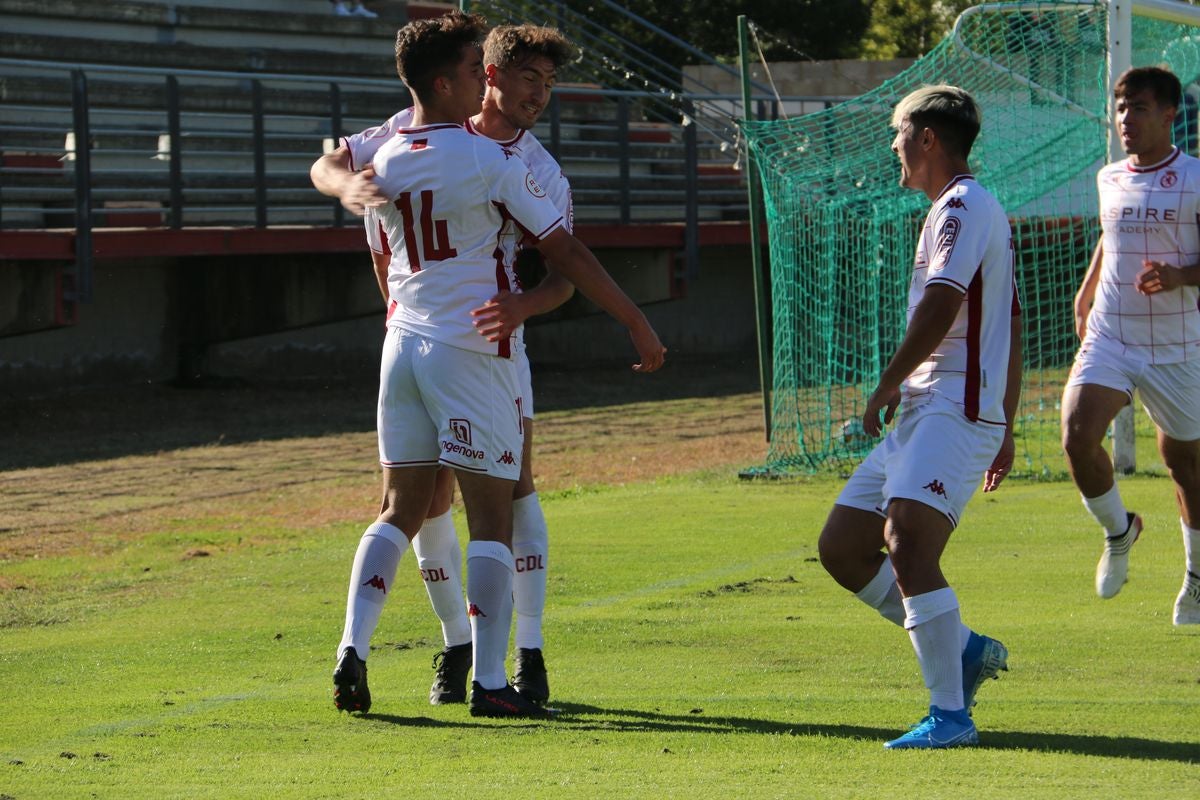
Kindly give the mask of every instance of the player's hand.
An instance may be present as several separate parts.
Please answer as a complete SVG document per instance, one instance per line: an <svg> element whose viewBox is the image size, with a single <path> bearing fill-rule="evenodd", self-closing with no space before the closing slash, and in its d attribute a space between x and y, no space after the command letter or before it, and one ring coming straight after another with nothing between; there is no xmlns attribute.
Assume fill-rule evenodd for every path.
<svg viewBox="0 0 1200 800"><path fill-rule="evenodd" d="M496 342L510 337L524 322L530 315L524 306L523 294L514 294L504 290L490 299L482 306L472 310L473 323L478 332L490 342Z"/></svg>
<svg viewBox="0 0 1200 800"><path fill-rule="evenodd" d="M662 344L653 328L647 322L630 329L631 338L640 358L640 362L632 366L634 371L648 373L653 372L661 368L665 360L666 349Z"/></svg>
<svg viewBox="0 0 1200 800"><path fill-rule="evenodd" d="M359 216L365 216L367 209L380 207L388 202L388 198L374 181L375 171L373 165L368 165L362 171L350 174L346 179L339 197L342 204L347 210Z"/></svg>
<svg viewBox="0 0 1200 800"><path fill-rule="evenodd" d="M1182 284L1181 271L1170 265L1160 262L1144 260L1142 268L1135 278L1135 286L1140 293L1150 295L1179 288Z"/></svg>
<svg viewBox="0 0 1200 800"><path fill-rule="evenodd" d="M869 436L876 437L880 436L884 425L891 423L901 399L899 388L886 388L881 385L876 388L867 401L862 420L864 430ZM880 417L880 411L885 412L881 424Z"/></svg>
<svg viewBox="0 0 1200 800"><path fill-rule="evenodd" d="M1006 429L1003 441L999 450L991 465L985 473L983 492L995 491L1011 470L1014 462L1015 452L1015 442L1011 430Z"/></svg>

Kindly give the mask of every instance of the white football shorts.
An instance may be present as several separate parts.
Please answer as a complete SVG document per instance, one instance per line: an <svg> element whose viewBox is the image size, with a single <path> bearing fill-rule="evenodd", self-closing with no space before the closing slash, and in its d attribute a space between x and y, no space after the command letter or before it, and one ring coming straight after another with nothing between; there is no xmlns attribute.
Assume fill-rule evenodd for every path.
<svg viewBox="0 0 1200 800"><path fill-rule="evenodd" d="M397 327L388 328L382 356L377 421L380 461L385 468L440 465L513 481L519 478L523 439L518 368L513 360L454 347Z"/></svg>
<svg viewBox="0 0 1200 800"><path fill-rule="evenodd" d="M934 394L929 400L903 413L897 425L871 452L850 477L837 500L836 504L877 513L885 517L888 503L897 498L915 500L940 511L956 526L968 501L979 486L987 469L992 463L1003 441L1004 427L968 421L959 405Z"/></svg>
<svg viewBox="0 0 1200 800"><path fill-rule="evenodd" d="M1151 364L1126 354L1120 342L1105 337L1089 336L1078 351L1067 382L1068 386L1088 384L1099 385L1126 393L1132 401L1134 388L1138 391L1147 414L1156 426L1170 437L1180 441L1200 440L1200 360L1163 364Z"/></svg>
<svg viewBox="0 0 1200 800"><path fill-rule="evenodd" d="M519 378L520 394L520 408L522 417L528 419L534 419L534 409L531 370L524 343L523 342L513 349L513 360L517 366Z"/></svg>

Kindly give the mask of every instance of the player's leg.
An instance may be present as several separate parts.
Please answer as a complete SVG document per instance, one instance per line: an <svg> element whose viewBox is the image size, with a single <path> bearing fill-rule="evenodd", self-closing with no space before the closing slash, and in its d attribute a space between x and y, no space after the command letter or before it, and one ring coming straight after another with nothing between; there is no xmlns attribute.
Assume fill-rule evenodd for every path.
<svg viewBox="0 0 1200 800"><path fill-rule="evenodd" d="M450 509L453 495L454 470L442 468L438 471L433 500L421 529L412 542L421 576L432 606L441 624L444 646L434 658L435 677L430 690L430 701L433 705L465 702L468 678L471 665L471 632L463 595L461 551Z"/></svg>
<svg viewBox="0 0 1200 800"><path fill-rule="evenodd" d="M505 664L513 613L513 580L515 565L510 547L512 519L512 482L484 474L459 471L458 478L466 510L471 537L467 550L467 601L472 630L474 672L470 703L471 714L478 716L547 716L551 714L519 694L507 683Z"/></svg>
<svg viewBox="0 0 1200 800"><path fill-rule="evenodd" d="M520 455L523 446L519 408L519 383L516 368L512 361L431 342L421 367L422 394L440 422L437 436L443 464L455 469L464 504L470 536L467 552L466 595L472 634L474 677L471 700L471 714L491 716L547 716L547 712L518 695L507 682L505 664L513 611L512 499L514 486L520 472Z"/></svg>
<svg viewBox="0 0 1200 800"><path fill-rule="evenodd" d="M822 565L838 584L855 594L857 598L896 625L902 625L905 615L900 592L890 558L884 551L884 528L885 518L875 511L843 505L839 503L832 508L820 535L818 549Z"/></svg>
<svg viewBox="0 0 1200 800"><path fill-rule="evenodd" d="M412 537L418 532L431 501L437 465L437 430L426 413L414 377L412 357L416 349L414 339L398 329L390 329L385 340L381 362L377 425L380 458L384 476L384 490L380 513L361 538L352 563L344 628L338 651L338 660L334 675L336 708L367 712L371 702L366 680L366 663L370 638L376 627L402 555Z"/></svg>
<svg viewBox="0 0 1200 800"><path fill-rule="evenodd" d="M524 437L521 472L514 490L513 503L513 531L512 546L515 566L514 591L516 622L513 686L524 696L537 703L545 703L550 696L543 652L544 644L542 625L545 606L549 557L547 524L532 477L533 418L526 416L523 420Z"/></svg>
<svg viewBox="0 0 1200 800"><path fill-rule="evenodd" d="M366 661L369 651L369 641L377 626L387 597L393 586L399 562L411 538L420 527L422 514L415 509L427 507L436 468L432 466L384 469L384 502L380 516L363 532L352 563L343 633L338 649L338 662L334 674L334 702L339 710L367 712L370 708L371 700L366 678Z"/></svg>
<svg viewBox="0 0 1200 800"><path fill-rule="evenodd" d="M1182 587L1176 598L1173 613L1173 621L1175 625L1200 624L1200 366L1191 361L1172 364L1152 366L1146 370L1139 388L1146 412L1156 426L1158 447L1175 487L1185 554L1185 567Z"/></svg>
<svg viewBox="0 0 1200 800"><path fill-rule="evenodd" d="M1099 597L1110 598L1116 595L1127 579L1129 550L1142 529L1141 518L1126 509L1115 481L1112 461L1104 447L1104 439L1108 428L1115 416L1130 400L1129 391L1098 384L1069 382L1064 391L1062 403L1062 443L1073 479L1080 492L1084 506L1105 531L1105 548L1096 570L1095 587Z"/></svg>
<svg viewBox="0 0 1200 800"><path fill-rule="evenodd" d="M1006 667L1007 652L1000 643L971 631L962 621L958 598L941 571L940 559L959 518L1003 440L1003 429L969 422L956 407L931 401L902 421L904 443L887 462L887 504L884 537L903 600L905 623L930 695L930 713L913 731L886 744L889 748L946 747L975 743L977 736L969 711L980 682ZM990 674L978 663L991 650Z"/></svg>
<svg viewBox="0 0 1200 800"><path fill-rule="evenodd" d="M1175 485L1185 552L1185 571L1182 587L1176 599L1173 615L1174 625L1200 624L1200 441L1179 441L1158 430L1158 445L1165 464Z"/></svg>

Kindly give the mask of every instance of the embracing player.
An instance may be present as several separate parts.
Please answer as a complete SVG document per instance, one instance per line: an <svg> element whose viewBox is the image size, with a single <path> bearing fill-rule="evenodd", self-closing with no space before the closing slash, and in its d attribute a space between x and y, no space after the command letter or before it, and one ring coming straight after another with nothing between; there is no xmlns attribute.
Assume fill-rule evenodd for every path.
<svg viewBox="0 0 1200 800"><path fill-rule="evenodd" d="M494 340L514 334L514 355L520 368L525 437L521 473L513 494L514 596L517 616L513 684L522 695L541 704L549 698L542 627L549 555L547 527L533 481L531 462L534 406L528 359L524 347L521 326L527 317L552 310L572 296L574 286L551 270L534 289L524 285L519 292L501 292L476 313L479 333ZM557 162L530 131L547 105L559 70L574 57L574 47L555 29L531 24L493 28L483 44L486 85L481 112L465 122L468 131L491 139L527 164L533 177L564 216L568 231L574 222L570 186ZM442 624L444 647L434 658L436 672L429 699L434 704L462 702L466 699L466 680L471 664L470 629L462 594L461 553L449 511L453 487L453 472L445 469L439 473L434 502L413 546L431 603ZM364 222L385 304L389 301L386 278L391 249L373 208L382 200L370 162L380 147L411 122L414 109L408 108L396 114L380 126L344 138L339 148L314 164L313 181L325 192L342 198L353 212L366 214ZM499 241L506 263L511 263L522 245L520 228L511 222Z"/></svg>
<svg viewBox="0 0 1200 800"><path fill-rule="evenodd" d="M430 507L439 463L456 471L470 527L466 589L474 667L470 713L487 716L543 716L547 713L508 685L504 664L513 612L512 496L520 472L523 444L519 378L511 336L481 336L475 324L478 312L515 284L511 266L498 257L498 243L510 219L568 280L627 327L641 359L635 370L649 372L661 367L665 351L643 314L612 281L586 247L566 231L564 217L520 160L459 124L478 110L483 83L483 62L475 42L483 31L483 19L455 12L440 18L410 23L397 36L397 69L415 100L410 126L398 129L373 158L373 178L389 202L379 207L379 219L393 251L386 282L392 304L382 362L378 423L380 454L385 479L383 511L362 537L352 568L345 625L334 676L336 706L350 711L370 708L364 656L403 551L420 529Z"/></svg>

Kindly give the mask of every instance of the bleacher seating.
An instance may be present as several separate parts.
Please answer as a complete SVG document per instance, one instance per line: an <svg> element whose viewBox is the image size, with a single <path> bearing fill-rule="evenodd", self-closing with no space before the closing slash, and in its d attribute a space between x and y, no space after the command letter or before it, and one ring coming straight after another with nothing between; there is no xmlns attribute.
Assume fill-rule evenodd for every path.
<svg viewBox="0 0 1200 800"><path fill-rule="evenodd" d="M0 0L0 86L0 223L5 227L71 227L75 193L74 146L71 65L83 70L87 83L95 224L123 226L165 220L171 197L168 74L176 75L181 128L179 147L184 225L255 225L254 186L265 188L269 224L333 224L335 205L313 191L307 177L308 164L335 138L332 84L336 84L343 133L375 124L408 101L394 73L393 33L408 17L444 13L451 3L406 4L398 0L368 2L380 18L335 17L327 0L191 0L185 4L160 0L61 0ZM576 190L576 217L582 221L683 220L686 158L680 126L641 119L636 102L630 103L629 128L623 135L617 126L616 99L587 86L564 87L558 94L559 157ZM702 218L719 219L744 215L744 189L713 144L697 158L715 165L717 174L697 176L703 191ZM260 82L265 155L263 181L255 181L254 78ZM552 124L549 112L534 132L549 144Z"/></svg>

